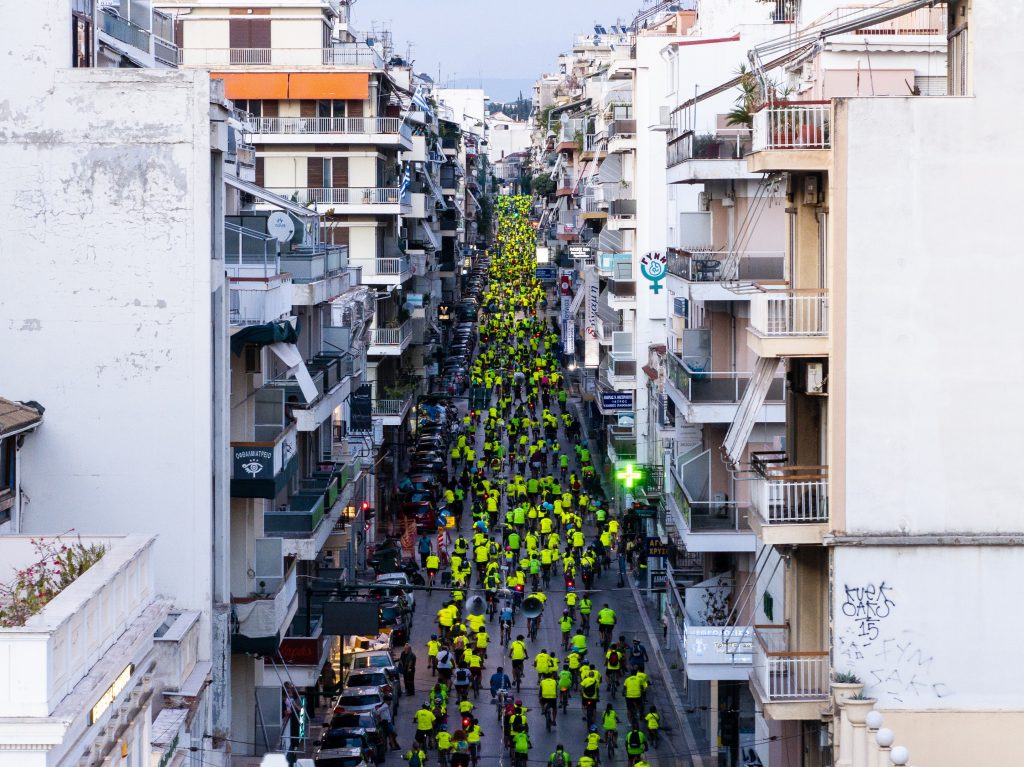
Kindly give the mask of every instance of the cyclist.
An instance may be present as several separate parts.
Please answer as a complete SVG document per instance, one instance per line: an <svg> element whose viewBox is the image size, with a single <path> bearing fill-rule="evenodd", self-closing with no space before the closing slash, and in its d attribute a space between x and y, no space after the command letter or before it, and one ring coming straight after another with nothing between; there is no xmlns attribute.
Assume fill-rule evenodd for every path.
<svg viewBox="0 0 1024 767"><path fill-rule="evenodd" d="M503 667L498 667L496 671L490 678L490 690L493 701L497 698L499 691L507 691L511 689L511 681L509 677L504 671Z"/></svg>
<svg viewBox="0 0 1024 767"><path fill-rule="evenodd" d="M426 763L426 753L420 748L416 747L411 749L406 753L405 758L407 759L409 767L425 767Z"/></svg>
<svg viewBox="0 0 1024 767"><path fill-rule="evenodd" d="M437 634L432 634L430 639L427 643L428 665L431 671L433 677L436 673L436 661L437 655L440 649L440 644Z"/></svg>
<svg viewBox="0 0 1024 767"><path fill-rule="evenodd" d="M660 725L660 715L657 711L656 706L652 704L648 713L645 718L650 741L653 746L657 747L659 737Z"/></svg>
<svg viewBox="0 0 1024 767"><path fill-rule="evenodd" d="M606 673L608 689L614 691L621 669L622 657L617 645L613 643L609 648L605 655L606 663Z"/></svg>
<svg viewBox="0 0 1024 767"><path fill-rule="evenodd" d="M514 617L514 611L511 603L506 600L501 610L499 620L502 640L502 644L506 644L511 633L511 628Z"/></svg>
<svg viewBox="0 0 1024 767"><path fill-rule="evenodd" d="M513 761L514 767L527 767L529 760L528 754L529 749L532 745L527 731L520 731L513 735L512 743L514 754Z"/></svg>
<svg viewBox="0 0 1024 767"><path fill-rule="evenodd" d="M645 664L648 660L648 655L646 649L642 644L639 639L634 639L632 647L629 654L630 665L633 670L643 672L645 669Z"/></svg>
<svg viewBox="0 0 1024 767"><path fill-rule="evenodd" d="M523 674L524 662L529 656L527 648L524 640L524 636L521 633L509 646L509 653L512 660L513 668L513 677L516 684L520 683Z"/></svg>
<svg viewBox="0 0 1024 767"><path fill-rule="evenodd" d="M549 656L546 649L544 649L539 653L538 653L534 660L535 664L535 669L538 675L538 679L543 678L548 673L549 663Z"/></svg>
<svg viewBox="0 0 1024 767"><path fill-rule="evenodd" d="M619 722L617 713L615 711L612 703L608 703L602 719L602 725L604 733L604 741L617 743L618 727Z"/></svg>
<svg viewBox="0 0 1024 767"><path fill-rule="evenodd" d="M571 757L564 749L564 745L560 743L556 746L556 750L550 754L547 763L547 767L571 767Z"/></svg>
<svg viewBox="0 0 1024 767"><path fill-rule="evenodd" d="M558 685L562 703L563 711L566 711L568 700L573 683L573 676L567 661L565 661L558 676Z"/></svg>
<svg viewBox="0 0 1024 767"><path fill-rule="evenodd" d="M437 717L431 709L431 701L425 700L421 708L415 712L413 718L416 723L416 742L421 746L427 745L433 733Z"/></svg>
<svg viewBox="0 0 1024 767"><path fill-rule="evenodd" d="M475 765L479 759L480 741L484 733L477 719L473 716L470 726L466 732L470 755L472 761Z"/></svg>
<svg viewBox="0 0 1024 767"><path fill-rule="evenodd" d="M590 725L589 732L586 737L584 755L593 758L596 763L599 758L599 749L601 741L601 737L598 731L597 725Z"/></svg>
<svg viewBox="0 0 1024 767"><path fill-rule="evenodd" d="M562 638L562 646L564 650L567 650L569 646L569 640L573 622L568 609L565 609L559 621L559 626L561 630Z"/></svg>
<svg viewBox="0 0 1024 767"><path fill-rule="evenodd" d="M625 679L623 686L627 703L627 708L629 717L632 724L636 725L642 712L642 699L644 691L644 684L642 678L634 674Z"/></svg>
<svg viewBox="0 0 1024 767"><path fill-rule="evenodd" d="M616 623L616 616L615 612L606 602L604 606L598 613L598 622L602 637L607 646L611 641L611 637Z"/></svg>
<svg viewBox="0 0 1024 767"><path fill-rule="evenodd" d="M450 763L451 750L453 746L451 734L447 732L447 727L443 724L439 724L436 736L436 741L439 765L443 766Z"/></svg>
<svg viewBox="0 0 1024 767"><path fill-rule="evenodd" d="M582 632L582 630L578 630L576 634L572 637L571 644L572 651L581 654L586 654L587 648L587 638Z"/></svg>
<svg viewBox="0 0 1024 767"><path fill-rule="evenodd" d="M578 602L577 607L581 617L581 624L585 629L585 633L589 634L590 616L594 605L586 592Z"/></svg>
<svg viewBox="0 0 1024 767"><path fill-rule="evenodd" d="M454 687L459 701L463 701L467 699L470 686L472 682L472 674L464 659L455 671L454 678Z"/></svg>
<svg viewBox="0 0 1024 767"><path fill-rule="evenodd" d="M639 729L635 724L627 735L625 741L630 764L640 759L647 749L647 741L646 737Z"/></svg>
<svg viewBox="0 0 1024 767"><path fill-rule="evenodd" d="M440 566L440 560L437 554L432 553L427 556L425 560L428 576L428 586L433 587L438 570Z"/></svg>
<svg viewBox="0 0 1024 767"><path fill-rule="evenodd" d="M550 676L546 676L540 680L540 698L542 710L546 716L550 713L551 723L555 724L557 720L558 684L556 680Z"/></svg>
<svg viewBox="0 0 1024 767"><path fill-rule="evenodd" d="M513 707L512 712L507 718L508 742L511 743L513 738L519 733L528 733L529 728L526 716L526 709L522 706L522 701L517 699Z"/></svg>

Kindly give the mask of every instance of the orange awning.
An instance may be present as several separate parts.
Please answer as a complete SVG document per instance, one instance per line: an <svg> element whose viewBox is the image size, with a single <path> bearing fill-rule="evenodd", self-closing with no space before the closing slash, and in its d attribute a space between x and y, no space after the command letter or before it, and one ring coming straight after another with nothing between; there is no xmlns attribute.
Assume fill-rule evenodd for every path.
<svg viewBox="0 0 1024 767"><path fill-rule="evenodd" d="M225 95L230 99L288 99L288 73L224 73L212 72L210 78L223 80L225 84Z"/></svg>
<svg viewBox="0 0 1024 767"><path fill-rule="evenodd" d="M369 75L365 73L307 73L303 72L241 73L227 73L213 72L210 77L223 80L225 84L225 95L230 99L267 99L284 100L317 99L366 100L369 96Z"/></svg>
<svg viewBox="0 0 1024 767"><path fill-rule="evenodd" d="M326 99L349 100L366 100L369 96L369 75L365 73L318 73L294 72L289 75L289 99Z"/></svg>

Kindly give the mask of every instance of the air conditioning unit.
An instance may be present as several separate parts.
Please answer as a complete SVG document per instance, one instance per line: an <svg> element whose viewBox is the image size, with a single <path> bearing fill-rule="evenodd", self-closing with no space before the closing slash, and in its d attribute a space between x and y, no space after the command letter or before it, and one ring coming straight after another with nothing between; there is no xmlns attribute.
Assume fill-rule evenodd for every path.
<svg viewBox="0 0 1024 767"><path fill-rule="evenodd" d="M806 374L805 389L806 393L810 395L826 395L826 382L824 374L824 362L808 362L805 367Z"/></svg>

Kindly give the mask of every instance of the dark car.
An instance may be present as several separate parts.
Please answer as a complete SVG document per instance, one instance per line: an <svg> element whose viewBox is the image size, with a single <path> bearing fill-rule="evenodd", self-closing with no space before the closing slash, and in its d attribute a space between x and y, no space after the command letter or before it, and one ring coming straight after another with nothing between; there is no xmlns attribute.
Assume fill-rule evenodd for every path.
<svg viewBox="0 0 1024 767"><path fill-rule="evenodd" d="M318 766L322 763L317 760L332 758L334 750L347 751L357 749L365 761L376 761L376 745L372 742L363 728L352 727L325 730L314 753L314 761Z"/></svg>
<svg viewBox="0 0 1024 767"><path fill-rule="evenodd" d="M384 762L386 755L386 736L383 722L379 714L372 712L343 712L332 715L327 731L342 730L357 730L361 732L369 743L375 757L374 761L379 764Z"/></svg>

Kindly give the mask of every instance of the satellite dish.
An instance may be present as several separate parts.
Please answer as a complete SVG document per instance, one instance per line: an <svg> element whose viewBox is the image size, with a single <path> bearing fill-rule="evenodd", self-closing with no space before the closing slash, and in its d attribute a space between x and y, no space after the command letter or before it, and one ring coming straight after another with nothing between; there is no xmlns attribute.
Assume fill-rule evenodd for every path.
<svg viewBox="0 0 1024 767"><path fill-rule="evenodd" d="M267 227L269 234L275 237L281 243L286 243L290 241L295 233L295 225L291 218L286 212L280 211L275 211L268 216L267 221Z"/></svg>

